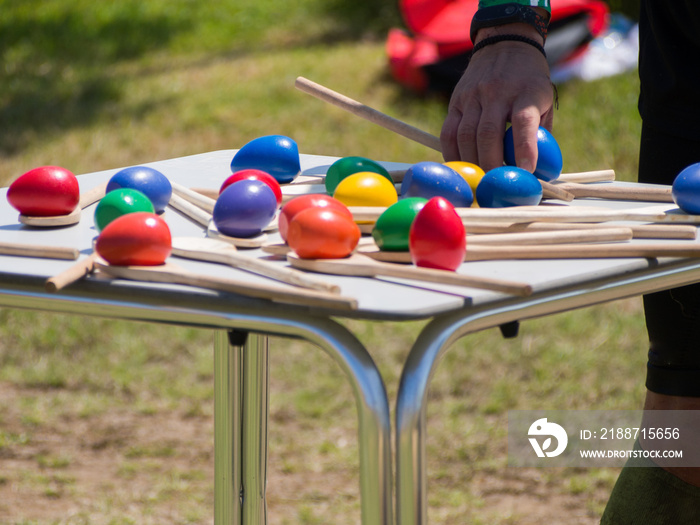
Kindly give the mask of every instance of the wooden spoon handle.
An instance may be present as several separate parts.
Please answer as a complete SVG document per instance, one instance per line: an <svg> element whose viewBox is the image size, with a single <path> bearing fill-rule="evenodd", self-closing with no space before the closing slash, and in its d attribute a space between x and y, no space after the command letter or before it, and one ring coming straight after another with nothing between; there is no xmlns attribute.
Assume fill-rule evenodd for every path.
<svg viewBox="0 0 700 525"><path fill-rule="evenodd" d="M411 279L434 283L463 286L500 292L522 296L532 295L532 287L526 283L483 277L470 276L446 270L397 265L372 261L372 267L376 267L376 275Z"/></svg>
<svg viewBox="0 0 700 525"><path fill-rule="evenodd" d="M616 177L615 171L612 169L606 169L604 170L596 170L584 172L577 172L563 173L558 177L557 181L567 182L584 183L614 181Z"/></svg>
<svg viewBox="0 0 700 525"><path fill-rule="evenodd" d="M20 256L29 257L57 259L72 260L78 259L80 251L73 248L35 245L15 243L0 243L0 255Z"/></svg>
<svg viewBox="0 0 700 525"><path fill-rule="evenodd" d="M442 151L439 138L401 121L376 110L348 97L302 77L297 77L295 87L304 92L362 118L437 151Z"/></svg>
<svg viewBox="0 0 700 525"><path fill-rule="evenodd" d="M606 228L556 231L509 233L471 235L467 237L467 246L482 245L494 245L505 246L526 245L590 243L624 241L631 240L633 236L632 229L623 227L615 228Z"/></svg>
<svg viewBox="0 0 700 525"><path fill-rule="evenodd" d="M671 257L700 257L700 244L691 242L682 242L678 243L658 244L600 244L578 245L525 246L500 247L492 246L474 246L466 252L465 261L523 259L563 259L578 258L582 259L595 258L630 258L635 257L648 258Z"/></svg>
<svg viewBox="0 0 700 525"><path fill-rule="evenodd" d="M559 231L589 229L608 229L614 226L604 223L571 223L539 222L532 222L528 223L518 223L508 224L490 223L470 224L467 232L476 234L517 233L549 231ZM697 235L697 227L692 225L658 224L631 224L626 226L632 230L633 238L658 239L695 239Z"/></svg>
<svg viewBox="0 0 700 525"><path fill-rule="evenodd" d="M105 196L106 192L106 188L108 183L105 182L83 193L81 193L78 206L81 210L100 200Z"/></svg>
<svg viewBox="0 0 700 525"><path fill-rule="evenodd" d="M45 283L45 289L50 292L55 292L83 278L93 272L95 260L97 256L94 252L86 258L79 261L66 270L48 279Z"/></svg>
<svg viewBox="0 0 700 525"><path fill-rule="evenodd" d="M173 193L190 203L200 208L210 214L212 215L216 200L179 184L171 181Z"/></svg>
<svg viewBox="0 0 700 525"><path fill-rule="evenodd" d="M173 245L173 255L186 258L224 264L283 282L304 288L317 290L335 294L340 294L340 286L319 279L292 268L280 266L264 260L238 253L232 250L222 251L189 249L183 250Z"/></svg>
<svg viewBox="0 0 700 525"><path fill-rule="evenodd" d="M333 308L347 310L357 308L357 301L353 298L300 288L285 288L278 286L249 282L227 278L221 278L192 273L170 264L160 266L146 267L104 265L98 261L95 266L102 272L115 277L150 282L155 282L187 285L239 294L246 296L266 299L278 302L328 308Z"/></svg>
<svg viewBox="0 0 700 525"><path fill-rule="evenodd" d="M176 193L173 193L170 198L169 205L197 224L207 227L212 217L211 214L196 206Z"/></svg>
<svg viewBox="0 0 700 525"><path fill-rule="evenodd" d="M666 202L670 203L674 202L671 192L672 190L671 186L663 185L648 186L642 185L582 184L565 182L554 185L557 187L565 190L572 194L577 198L597 198L619 200L626 200L656 202Z"/></svg>

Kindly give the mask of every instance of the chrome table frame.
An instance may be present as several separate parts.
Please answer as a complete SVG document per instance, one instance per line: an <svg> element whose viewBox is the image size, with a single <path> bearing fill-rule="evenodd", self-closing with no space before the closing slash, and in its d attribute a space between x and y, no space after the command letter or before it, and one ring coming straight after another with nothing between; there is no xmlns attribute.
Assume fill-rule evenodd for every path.
<svg viewBox="0 0 700 525"><path fill-rule="evenodd" d="M700 263L690 263L643 272L552 292L535 295L515 301L437 316L426 325L415 342L404 365L397 395L395 416L396 436L396 517L398 525L426 525L428 521L426 451L427 428L426 423L428 392L431 379L442 357L457 340L469 334L508 323L562 312L685 285L700 281Z"/></svg>
<svg viewBox="0 0 700 525"><path fill-rule="evenodd" d="M392 524L392 479L389 405L384 383L369 353L353 334L340 324L328 318L301 313L292 313L287 309L245 307L234 311L218 302L219 309L203 298L196 306L180 307L170 299L149 292L106 290L96 293L84 290L85 286L75 286L56 295L43 292L43 282L4 282L0 278L0 306L69 314L97 316L116 319L165 323L216 329L214 352L215 387L215 481L215 523L219 525L266 524L265 490L267 462L268 372L268 335L305 339L321 348L341 367L352 387L358 415L360 485L362 522L366 524ZM100 287L99 282L86 288Z"/></svg>

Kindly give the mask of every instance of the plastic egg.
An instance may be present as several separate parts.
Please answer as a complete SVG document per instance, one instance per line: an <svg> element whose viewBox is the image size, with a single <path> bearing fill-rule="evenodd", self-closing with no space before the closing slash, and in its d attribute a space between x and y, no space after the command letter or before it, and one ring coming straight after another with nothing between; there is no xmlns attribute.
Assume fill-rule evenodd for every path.
<svg viewBox="0 0 700 525"><path fill-rule="evenodd" d="M394 182L391 176L385 168L375 161L363 157L355 156L340 158L328 168L325 179L325 186L328 194L333 195L338 184L347 177L353 174L361 172L373 172L381 175L388 179L393 184Z"/></svg>
<svg viewBox="0 0 700 525"><path fill-rule="evenodd" d="M563 161L561 149L552 134L544 128L540 127L537 133L537 137L538 159L534 174L538 178L548 182L556 179L560 176L563 166ZM516 166L515 153L512 126L506 132L504 138L504 159L506 164L510 166Z"/></svg>
<svg viewBox="0 0 700 525"><path fill-rule="evenodd" d="M469 162L461 161L451 161L443 163L455 171L464 178L474 193L478 184L486 172L477 165Z"/></svg>
<svg viewBox="0 0 700 525"><path fill-rule="evenodd" d="M156 214L144 212L136 212L119 217L107 225L97 238L95 249L98 254L110 264L121 266L153 266L163 264L172 251L172 242L171 233L168 226L164 220Z"/></svg>
<svg viewBox="0 0 700 525"><path fill-rule="evenodd" d="M538 179L532 174L526 170L511 166L505 166L496 168L487 172L477 187L476 196L479 207L492 208L529 205L536 205L540 203L542 196L542 187Z"/></svg>
<svg viewBox="0 0 700 525"><path fill-rule="evenodd" d="M466 232L462 221L449 201L441 197L434 197L428 201L418 213L411 227L409 235L409 247L412 260L416 266L455 271L462 264L466 251Z"/></svg>
<svg viewBox="0 0 700 525"><path fill-rule="evenodd" d="M287 233L291 220L300 212L308 208L314 207L323 208L332 208L346 215L350 220L354 219L348 208L341 202L331 196L320 194L309 194L293 198L282 207L279 215L278 224L279 232L283 240L287 241Z"/></svg>
<svg viewBox="0 0 700 525"><path fill-rule="evenodd" d="M283 197L280 185L275 178L268 173L257 169L244 169L232 174L225 180L220 189L219 194L224 191L227 187L236 182L247 179L254 180L260 180L268 185L275 195L278 205L282 203L282 199Z"/></svg>
<svg viewBox="0 0 700 525"><path fill-rule="evenodd" d="M295 141L288 137L280 135L270 135L257 138L244 145L234 156L231 163L231 169L232 173L245 169L258 169L270 174L281 184L289 183L297 177L301 171L298 147Z"/></svg>
<svg viewBox="0 0 700 525"><path fill-rule="evenodd" d="M274 217L277 209L277 202L274 193L267 184L259 180L241 180L227 187L219 196L214 207L212 217L215 225L219 232L227 236L243 238L258 236Z"/></svg>
<svg viewBox="0 0 700 525"><path fill-rule="evenodd" d="M415 164L408 169L402 181L401 192L402 197L422 197L428 199L437 196L441 196L457 207L470 207L473 201L473 194L471 188L463 177L453 169L445 165L435 162L428 161Z"/></svg>
<svg viewBox="0 0 700 525"><path fill-rule="evenodd" d="M67 215L74 211L80 200L80 191L77 179L73 173L64 168L56 166L42 166L28 171L15 180L10 186L7 193L7 201L22 214L29 216L37 216L41 217Z"/></svg>
<svg viewBox="0 0 700 525"><path fill-rule="evenodd" d="M110 222L123 215L138 212L144 212L155 213L154 206L145 194L138 190L130 188L121 188L110 192L105 195L96 206L94 217L95 225L98 231L103 230Z"/></svg>
<svg viewBox="0 0 700 525"><path fill-rule="evenodd" d="M677 206L685 212L689 214L700 214L700 163L696 163L690 165L682 170L675 178L672 187L672 197Z"/></svg>
<svg viewBox="0 0 700 525"><path fill-rule="evenodd" d="M429 200L419 197L411 197L400 200L385 210L378 218L372 231L372 235L379 249L385 251L409 251L409 234L411 226L415 218L418 213Z"/></svg>
<svg viewBox="0 0 700 525"><path fill-rule="evenodd" d="M135 189L145 194L152 203L156 213L162 213L165 209L169 202L172 194L172 187L170 182L164 174L159 171L149 167L143 166L136 166L123 169L112 176L109 181L106 189L107 193L122 188L128 188Z"/></svg>
<svg viewBox="0 0 700 525"><path fill-rule="evenodd" d="M338 185L334 193L334 198L340 201L347 206L367 206L386 207L390 206L398 201L398 196L393 183L383 176L373 172L360 172L351 175L342 180Z"/></svg>
<svg viewBox="0 0 700 525"><path fill-rule="evenodd" d="M349 256L357 245L361 236L359 228L351 218L336 209L317 207L311 207L300 212L290 221L287 237L288 246L301 258L341 258Z"/></svg>

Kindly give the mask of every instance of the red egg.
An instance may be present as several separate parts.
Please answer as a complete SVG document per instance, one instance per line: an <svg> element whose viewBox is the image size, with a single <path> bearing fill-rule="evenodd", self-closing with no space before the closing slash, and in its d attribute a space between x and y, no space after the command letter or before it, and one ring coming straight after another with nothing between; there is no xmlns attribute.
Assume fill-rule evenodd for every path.
<svg viewBox="0 0 700 525"><path fill-rule="evenodd" d="M54 166L43 166L28 171L13 182L8 189L7 198L8 202L23 215L40 217L67 215L74 211L78 204L80 196L79 184L74 174L65 168Z"/></svg>
<svg viewBox="0 0 700 525"><path fill-rule="evenodd" d="M110 264L121 266L154 266L163 264L171 252L172 248L171 232L166 222L156 214L145 212L136 212L121 216L109 223L101 232L96 243L96 252Z"/></svg>
<svg viewBox="0 0 700 525"><path fill-rule="evenodd" d="M312 207L301 211L290 221L287 236L287 241L291 249L301 258L341 258L349 256L357 245L361 235L359 228L352 219L342 212L334 209L319 207Z"/></svg>
<svg viewBox="0 0 700 525"><path fill-rule="evenodd" d="M229 186L235 182L246 179L258 180L268 185L272 190L275 195L278 205L282 204L282 193L280 185L275 178L268 173L264 171L256 169L244 169L234 173L227 178L222 185L219 192L220 194Z"/></svg>
<svg viewBox="0 0 700 525"><path fill-rule="evenodd" d="M413 262L416 266L456 271L463 261L466 251L466 233L463 223L452 205L445 199L441 197L432 197L418 213L411 226L409 237L409 248Z"/></svg>
<svg viewBox="0 0 700 525"><path fill-rule="evenodd" d="M289 225L294 216L301 211L311 207L317 207L326 209L331 208L337 210L352 219L352 214L343 203L334 198L324 194L309 194L296 197L283 206L280 213L278 222L280 235L287 242L287 233Z"/></svg>

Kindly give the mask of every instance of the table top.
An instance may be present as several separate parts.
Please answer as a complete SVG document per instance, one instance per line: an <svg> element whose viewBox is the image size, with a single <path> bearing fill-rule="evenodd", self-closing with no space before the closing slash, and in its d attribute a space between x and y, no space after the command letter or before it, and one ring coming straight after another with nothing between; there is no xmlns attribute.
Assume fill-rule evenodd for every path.
<svg viewBox="0 0 700 525"><path fill-rule="evenodd" d="M323 275L323 279L341 286L341 294L358 299L358 309L351 311L335 311L296 305L274 304L269 301L180 285L150 284L92 276L55 294L79 294L83 300L126 297L147 301L158 295L160 302L193 308L205 303L233 312L253 307L258 308L370 319L406 320L427 318L453 311L510 302L519 300L506 294L472 288L422 283L392 278L366 278ZM592 286L596 283L639 273L653 278L654 272L675 266L700 268L700 260L630 258L626 259L586 259L519 261L489 261L464 263L457 271L462 274L512 280L531 284L535 295L572 287ZM78 248L84 258L91 252L93 239L98 235L93 222L94 205L84 210L80 223L67 227L46 229L29 227L18 223L18 213L7 203L4 188L0 196L0 242L8 242ZM236 150L224 150L144 164L159 170L173 181L189 187L218 189L230 172L230 163ZM0 256L0 290L19 284L37 292L37 299L43 295L43 284L46 279L70 267L74 262L39 258ZM282 287L286 285L226 266L172 257L172 262L188 270L215 276L242 278L249 282L274 283ZM205 237L204 229L168 207L163 215L174 236ZM323 175L337 157L301 154L302 175ZM117 168L78 176L82 192L107 180L121 168ZM650 203L605 201L594 199L577 200L576 204L621 208L643 207ZM286 194L307 193L319 189L311 185L292 186L283 189ZM405 168L407 164L383 163L389 169ZM260 249L245 251L251 255L261 257L266 256ZM280 242L279 235L272 232L269 242ZM287 266L286 261L278 261L278 265Z"/></svg>

